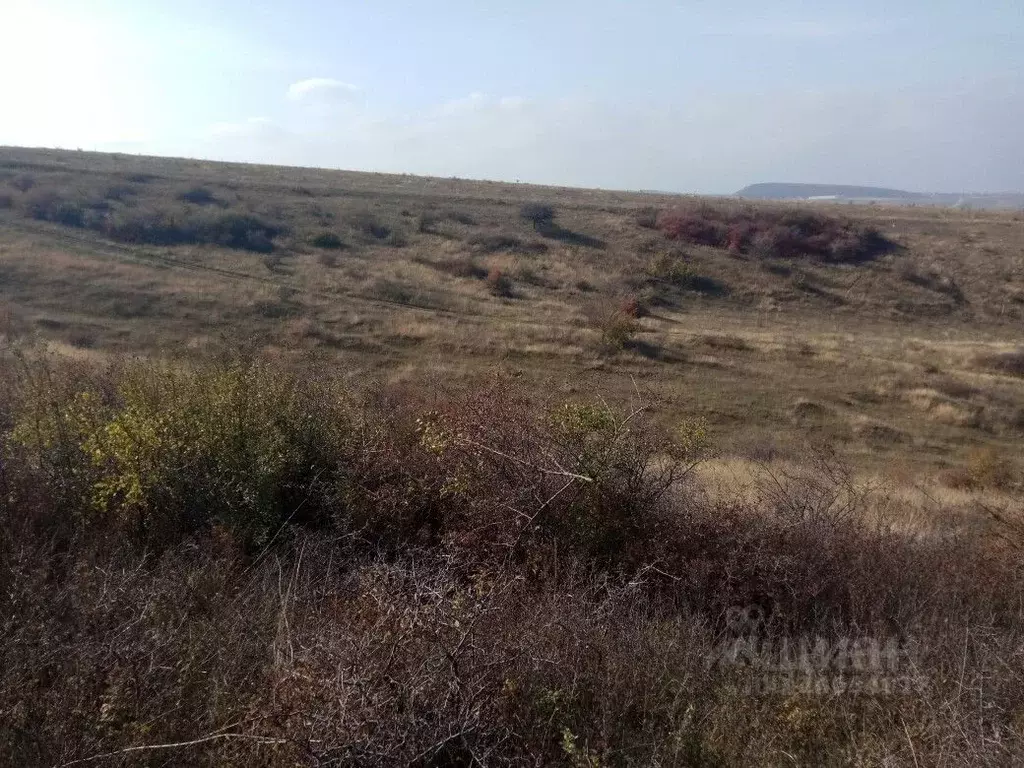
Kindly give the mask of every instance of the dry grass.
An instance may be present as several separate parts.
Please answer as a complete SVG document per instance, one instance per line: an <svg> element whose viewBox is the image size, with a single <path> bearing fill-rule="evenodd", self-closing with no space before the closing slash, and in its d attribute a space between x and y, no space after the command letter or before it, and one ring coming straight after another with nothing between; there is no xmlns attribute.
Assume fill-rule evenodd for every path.
<svg viewBox="0 0 1024 768"><path fill-rule="evenodd" d="M443 366L452 377L504 364L537 382L555 378L560 385L625 394L637 378L658 393L654 407L668 417L677 406L701 412L726 443L749 430L779 431L785 441L812 436L844 442L863 419L885 424L911 437L922 472L965 459L978 443L1006 451L1024 431L1024 387L1003 365L1014 354L1013 333L1024 306L1012 299L1024 286L1014 260L1024 233L1010 214L845 206L842 213L859 227L875 227L901 249L855 267L772 258L769 265L743 252L670 242L637 219L638 208L670 209L679 199L623 193L549 190L495 184L7 149L0 156L0 174L13 204L1 213L0 282L14 334L36 334L89 353L201 347L211 339L250 338L299 360L311 352L357 370ZM211 211L249 213L283 224L269 256L203 245L121 247L93 232L24 218L22 196L53 188L69 199L102 201L114 211L189 205ZM642 312L634 339L613 355L591 307L617 308L629 296ZM869 469L887 458L886 441L869 437L849 443L849 458ZM537 228L519 216L524 203L550 202L559 224ZM799 400L819 404L830 417L822 420L792 411ZM349 247L328 251L310 244L327 232ZM956 380L974 389L968 395L944 392L940 380ZM179 195L201 189L217 202L182 202ZM786 206L758 205L770 219L788 216ZM421 323L432 326L429 334L392 331ZM705 202L707 210L731 211L728 204ZM943 396L909 395L930 388ZM503 277L489 287L488 272ZM882 379L900 383L879 390Z"/></svg>

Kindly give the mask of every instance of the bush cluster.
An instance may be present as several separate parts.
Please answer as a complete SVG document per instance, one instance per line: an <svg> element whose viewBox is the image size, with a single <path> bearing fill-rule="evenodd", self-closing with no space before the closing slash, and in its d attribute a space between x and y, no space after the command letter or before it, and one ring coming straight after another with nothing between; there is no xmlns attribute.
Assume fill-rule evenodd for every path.
<svg viewBox="0 0 1024 768"><path fill-rule="evenodd" d="M1021 550L969 530L909 535L865 514L869 493L834 454L823 450L766 471L742 501L721 501L703 492L692 471L708 452L706 424L684 419L673 429L641 403L620 410L599 400L538 399L514 379L494 377L467 389L441 390L402 383L356 393L336 380L257 359L186 363L118 362L103 370L84 363L51 364L30 350L0 369L0 617L0 763L57 765L103 757L104 764L419 765L743 765L881 763L999 762L1021 751ZM809 647L824 676L809 675L781 649ZM865 684L881 674L891 688L876 694L834 686ZM857 644L864 638L885 646L880 660Z"/></svg>
<svg viewBox="0 0 1024 768"><path fill-rule="evenodd" d="M732 209L707 205L680 206L657 215L656 227L672 239L699 245L728 249L735 253L749 254L763 258L808 258L830 263L855 263L872 259L891 250L894 246L874 228L805 210Z"/></svg>
<svg viewBox="0 0 1024 768"><path fill-rule="evenodd" d="M25 195L22 203L24 214L29 217L70 227L90 229L114 240L128 243L153 245L207 244L262 253L270 253L274 247L273 240L284 231L281 227L253 214L231 211L209 212L188 208L144 208L113 205L109 200L87 200L68 198L53 190L36 188Z"/></svg>

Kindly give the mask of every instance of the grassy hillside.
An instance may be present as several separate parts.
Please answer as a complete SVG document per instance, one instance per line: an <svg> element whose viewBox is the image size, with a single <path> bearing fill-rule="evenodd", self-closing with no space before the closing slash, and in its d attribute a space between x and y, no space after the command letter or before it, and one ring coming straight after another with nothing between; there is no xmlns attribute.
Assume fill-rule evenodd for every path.
<svg viewBox="0 0 1024 768"><path fill-rule="evenodd" d="M7 149L0 152L0 264L6 327L12 336L41 335L77 357L196 349L243 340L289 358L341 360L352 374L396 378L424 370L456 380L500 364L562 389L622 395L642 381L659 408L705 415L722 446L767 432L787 443L809 437L840 441L867 467L903 458L937 471L988 445L1007 451L1024 429L1020 378L984 361L1016 350L1024 307L1024 220L1009 214L870 207L823 208L812 214L874 228L894 246L874 259L842 262L769 243L729 250L728 223L746 211L736 203L598 191L102 155ZM670 239L658 226L658 214L678 207L726 232L721 241ZM638 319L618 351L601 341L623 306ZM520 211L530 202L552 206L556 224L537 228ZM756 216L799 215L799 210L758 203Z"/></svg>
<svg viewBox="0 0 1024 768"><path fill-rule="evenodd" d="M1021 580L1024 545L1024 347L1024 220L1019 215L875 206L816 207L68 152L0 148L0 637L0 762L22 765L634 765L1010 765L1024 753Z"/></svg>

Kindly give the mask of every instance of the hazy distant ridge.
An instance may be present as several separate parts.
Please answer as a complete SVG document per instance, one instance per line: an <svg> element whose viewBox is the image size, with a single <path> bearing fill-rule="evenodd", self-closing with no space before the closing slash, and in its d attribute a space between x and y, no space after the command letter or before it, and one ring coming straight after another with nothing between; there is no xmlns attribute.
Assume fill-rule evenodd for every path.
<svg viewBox="0 0 1024 768"><path fill-rule="evenodd" d="M831 196L847 198L900 199L925 198L924 194L886 188L862 186L823 184L778 183L760 183L746 186L735 194L741 197L759 199L786 199Z"/></svg>
<svg viewBox="0 0 1024 768"><path fill-rule="evenodd" d="M846 185L785 183L759 183L747 186L734 194L740 198L767 200L802 200L822 198L838 202L853 201L865 202L876 201L897 204L917 204L948 207L969 207L985 209L1024 209L1024 194L1016 192L990 193L921 193L886 188Z"/></svg>

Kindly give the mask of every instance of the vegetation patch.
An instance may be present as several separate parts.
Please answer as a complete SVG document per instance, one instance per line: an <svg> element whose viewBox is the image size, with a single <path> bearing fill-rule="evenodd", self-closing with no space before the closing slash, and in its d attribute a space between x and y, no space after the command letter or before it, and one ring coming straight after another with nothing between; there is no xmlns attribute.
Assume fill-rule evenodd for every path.
<svg viewBox="0 0 1024 768"><path fill-rule="evenodd" d="M794 209L786 210L717 207L705 204L695 204L664 210L657 216L656 225L668 238L688 243L726 249L736 254L749 254L759 258L806 258L827 263L856 263L868 261L893 250L895 245L874 228L811 211Z"/></svg>
<svg viewBox="0 0 1024 768"><path fill-rule="evenodd" d="M492 266L488 272L486 278L487 287L491 295L504 298L510 298L514 296L513 283L510 277L498 266Z"/></svg>
<svg viewBox="0 0 1024 768"><path fill-rule="evenodd" d="M178 199L182 201L198 205L211 205L219 202L213 191L206 187L202 186L194 186L182 191L178 195Z"/></svg>
<svg viewBox="0 0 1024 768"><path fill-rule="evenodd" d="M1018 350L982 355L976 358L976 364L980 367L995 372L1013 376L1024 377L1024 348Z"/></svg>
<svg viewBox="0 0 1024 768"><path fill-rule="evenodd" d="M467 242L476 252L487 253L505 252L526 255L535 255L547 252L548 247L545 243L533 240L528 241L514 234L500 233L477 233L470 237Z"/></svg>
<svg viewBox="0 0 1024 768"><path fill-rule="evenodd" d="M598 349L602 354L614 354L626 348L633 340L640 327L637 318L639 311L639 305L627 300L617 305L602 301L590 301L583 311L588 325L599 334Z"/></svg>
<svg viewBox="0 0 1024 768"><path fill-rule="evenodd" d="M273 239L283 233L283 228L254 214L233 211L209 212L190 207L173 208L125 206L107 199L64 195L52 189L36 188L25 195L21 203L24 216L73 228L85 228L117 241L134 244L155 245L205 244L269 254L274 248Z"/></svg>
<svg viewBox="0 0 1024 768"><path fill-rule="evenodd" d="M337 233L327 231L319 233L310 238L310 244L315 247L323 249L338 250L347 246Z"/></svg>
<svg viewBox="0 0 1024 768"><path fill-rule="evenodd" d="M869 493L827 449L803 456L798 467L770 466L753 476L749 499L719 503L701 490L693 470L709 453L706 423L684 418L673 429L653 423L643 402L621 409L597 399L532 398L503 376L458 392L399 385L361 397L331 379L255 359L199 364L134 362L107 369L59 367L24 356L3 388L0 602L4 623L0 688L4 763L59 765L79 761L132 765L142 754L189 764L530 765L775 765L781 751L800 764L821 765L852 755L878 762L895 753L933 765L952 752L990 762L1022 747L1014 725L1023 704L1013 665L1021 635L1019 551L1012 540L901 534L868 518ZM989 706L981 723L963 690L984 691ZM1002 484L1002 474L983 462L978 477Z"/></svg>

